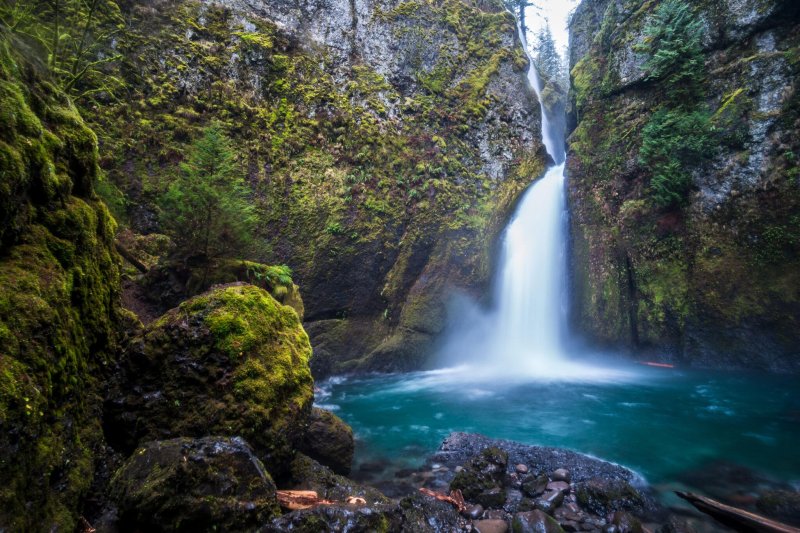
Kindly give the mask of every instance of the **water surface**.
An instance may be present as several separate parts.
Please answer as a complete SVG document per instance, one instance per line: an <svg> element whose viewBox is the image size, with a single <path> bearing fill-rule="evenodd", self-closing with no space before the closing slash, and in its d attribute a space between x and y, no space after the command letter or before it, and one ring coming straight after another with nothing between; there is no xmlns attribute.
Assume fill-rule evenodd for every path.
<svg viewBox="0 0 800 533"><path fill-rule="evenodd" d="M630 372L620 371L576 381L541 380L512 382L507 378L492 378L475 369L448 370L363 378L335 379L323 384L318 402L333 410L353 427L357 439L356 466L377 461L390 464L386 475L397 469L419 466L451 431L465 431L532 444L569 448L630 467L652 484L668 484L719 463L744 467L760 475L796 484L800 478L800 380L791 377L649 368L643 366Z"/></svg>

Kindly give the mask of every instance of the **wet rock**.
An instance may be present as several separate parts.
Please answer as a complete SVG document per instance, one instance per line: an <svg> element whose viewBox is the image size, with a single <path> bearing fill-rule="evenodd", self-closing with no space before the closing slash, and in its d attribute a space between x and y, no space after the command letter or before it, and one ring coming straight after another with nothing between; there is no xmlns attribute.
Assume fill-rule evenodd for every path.
<svg viewBox="0 0 800 533"><path fill-rule="evenodd" d="M303 438L298 448L304 453L324 465L330 467L336 474L345 475L350 473L354 449L354 442L352 429L337 416L329 411L314 407L308 421L308 425Z"/></svg>
<svg viewBox="0 0 800 533"><path fill-rule="evenodd" d="M247 531L279 514L274 483L248 445L240 438L206 437L199 439L182 438L147 443L133 454L116 473L111 482L111 498L118 504L120 524L143 530L193 531L204 530L211 524L224 531Z"/></svg>
<svg viewBox="0 0 800 533"><path fill-rule="evenodd" d="M508 530L508 525L505 520L495 519L488 519L484 520L473 521L473 529L479 533L506 533Z"/></svg>
<svg viewBox="0 0 800 533"><path fill-rule="evenodd" d="M497 487L482 492L473 498L475 502L487 508L502 508L506 501L506 493L504 489Z"/></svg>
<svg viewBox="0 0 800 533"><path fill-rule="evenodd" d="M503 488L503 480L505 476L508 462L508 453L496 447L488 447L477 454L465 465L463 470L457 473L450 484L450 490L460 490L466 500L480 503L486 507L493 505L502 498L499 504L501 507L506 498ZM479 502L477 498L482 495L483 500ZM488 493L493 489L500 490Z"/></svg>
<svg viewBox="0 0 800 533"><path fill-rule="evenodd" d="M377 490L371 487L362 485L335 473L329 468L302 454L298 453L290 465L289 481L289 488L297 490L314 490L321 498L336 501L343 501L352 496L364 498L368 505L381 504L387 504L391 501Z"/></svg>
<svg viewBox="0 0 800 533"><path fill-rule="evenodd" d="M800 492L784 490L773 490L762 493L759 497L756 503L757 508L762 512L770 517L796 526L800 526Z"/></svg>
<svg viewBox="0 0 800 533"><path fill-rule="evenodd" d="M623 510L639 513L650 506L648 500L628 482L623 480L612 480L595 478L576 485L575 490L578 504L583 508L598 515L604 516L614 511Z"/></svg>
<svg viewBox="0 0 800 533"><path fill-rule="evenodd" d="M539 510L528 512L515 513L512 523L512 533L559 533L563 531L562 527L551 517Z"/></svg>
<svg viewBox="0 0 800 533"><path fill-rule="evenodd" d="M546 484L546 491L558 491L564 493L568 493L570 489L569 483L562 481L554 481Z"/></svg>
<svg viewBox="0 0 800 533"><path fill-rule="evenodd" d="M469 506L465 512L466 516L472 519L476 519L480 518L483 514L484 510L483 506L479 504Z"/></svg>
<svg viewBox="0 0 800 533"><path fill-rule="evenodd" d="M571 482L580 482L593 478L620 479L632 482L641 480L633 472L623 467L564 449L526 445L511 441L491 438L478 434L455 432L448 436L430 460L444 464L452 468L465 462L486 448L497 447L506 450L510 464L526 464L531 472L553 472L562 467L570 472Z"/></svg>
<svg viewBox="0 0 800 533"><path fill-rule="evenodd" d="M399 503L399 508L402 515L402 525L400 531L404 533L434 533L462 531L467 525L468 521L459 514L452 505L424 496L417 492L413 495L403 499ZM388 531L395 531L389 527Z"/></svg>
<svg viewBox="0 0 800 533"><path fill-rule="evenodd" d="M517 473L522 474L527 474L528 472L528 467L524 464L520 464L522 463L516 465L515 469Z"/></svg>
<svg viewBox="0 0 800 533"><path fill-rule="evenodd" d="M521 491L509 487L506 491L506 500L503 506L504 510L510 513L513 513L519 511L519 506L524 497Z"/></svg>
<svg viewBox="0 0 800 533"><path fill-rule="evenodd" d="M560 491L546 491L543 495L535 500L535 504L536 508L551 515L559 505L560 506L564 500L564 494Z"/></svg>
<svg viewBox="0 0 800 533"><path fill-rule="evenodd" d="M571 481L571 476L569 471L563 468L557 468L549 477L554 481L562 481L568 483Z"/></svg>
<svg viewBox="0 0 800 533"><path fill-rule="evenodd" d="M537 497L544 493L549 482L547 475L540 475L535 477L531 476L524 480L522 484L522 491L528 496L533 497Z"/></svg>
<svg viewBox="0 0 800 533"><path fill-rule="evenodd" d="M640 521L627 512L621 511L616 511L611 517L609 521L615 528L615 533L644 533L643 527Z"/></svg>
<svg viewBox="0 0 800 533"><path fill-rule="evenodd" d="M402 517L399 508L395 505L383 505L360 507L345 505L323 505L308 509L291 512L274 520L260 529L259 533L283 533L287 531L305 531L309 532L338 531L346 531L354 533L365 533L377 531L401 531Z"/></svg>

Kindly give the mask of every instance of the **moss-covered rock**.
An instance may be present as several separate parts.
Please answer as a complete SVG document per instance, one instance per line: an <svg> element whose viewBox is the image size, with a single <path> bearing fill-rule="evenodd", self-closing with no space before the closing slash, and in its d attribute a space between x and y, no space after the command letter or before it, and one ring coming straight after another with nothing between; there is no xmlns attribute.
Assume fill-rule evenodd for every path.
<svg viewBox="0 0 800 533"><path fill-rule="evenodd" d="M136 451L115 474L111 483L111 497L118 503L120 523L127 529L170 531L250 531L279 514L275 485L248 445L240 438L205 437L200 439L181 438L147 443Z"/></svg>
<svg viewBox="0 0 800 533"><path fill-rule="evenodd" d="M250 443L271 474L278 477L285 473L310 413L313 399L313 384L308 364L312 348L294 310L280 304L263 289L251 285L235 284L212 290L187 301L146 327L141 337L133 340L122 364L123 370L106 403L106 433L110 443L124 450L131 450L141 441L155 438L216 435L243 437Z"/></svg>
<svg viewBox="0 0 800 533"><path fill-rule="evenodd" d="M461 471L457 473L450 484L450 490L460 490L467 501L479 503L485 507L500 508L505 501L504 481L508 459L508 452L496 447L490 447L483 450L469 461Z"/></svg>
<svg viewBox="0 0 800 533"><path fill-rule="evenodd" d="M115 222L92 188L98 176L96 138L77 112L71 101L51 84L31 50L25 47L0 28L0 243L0 480L0 528L11 531L50 530L72 531L80 503L93 478L93 451L103 443L100 421L103 386L116 340L119 298L118 258L113 245Z"/></svg>
<svg viewBox="0 0 800 533"><path fill-rule="evenodd" d="M352 429L336 415L329 411L314 407L309 418L307 426L299 449L312 458L329 467L336 473L342 475L348 475L351 468L354 450L354 442Z"/></svg>
<svg viewBox="0 0 800 533"><path fill-rule="evenodd" d="M603 516L616 511L629 511L640 514L647 505L645 498L627 481L618 479L610 479L594 478L577 484L574 488L578 503L584 508L596 514Z"/></svg>

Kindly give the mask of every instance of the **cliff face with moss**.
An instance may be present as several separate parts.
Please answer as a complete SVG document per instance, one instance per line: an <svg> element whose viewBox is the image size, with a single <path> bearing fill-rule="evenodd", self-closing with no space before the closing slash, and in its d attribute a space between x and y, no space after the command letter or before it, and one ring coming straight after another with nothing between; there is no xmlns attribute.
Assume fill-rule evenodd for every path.
<svg viewBox="0 0 800 533"><path fill-rule="evenodd" d="M527 61L516 35L514 19L498 1L411 1L355 2L332 0L324 2L174 2L126 3L121 7L130 24L114 44L122 60L110 73L122 81L124 97L86 111L101 140L102 165L118 189L115 214L139 233L159 232L156 200L178 173L185 147L211 119L220 120L236 144L259 210L261 236L272 249L259 261L290 265L303 294L306 325L316 352L312 364L319 375L356 369L403 369L419 367L434 335L443 328L445 297L453 287L479 294L488 282L492 244L515 197L541 172L546 157L540 143L538 105L525 80Z"/></svg>
<svg viewBox="0 0 800 533"><path fill-rule="evenodd" d="M118 259L113 244L116 224L93 190L98 171L96 136L84 123L70 100L49 82L42 65L25 59L19 50L27 51L22 43L16 42L3 31L0 36L0 189L0 403L0 524L12 531L57 527L66 532L74 527L77 507L89 488L94 470L94 455L104 442L100 422L104 376L108 375L117 336L119 285Z"/></svg>
<svg viewBox="0 0 800 533"><path fill-rule="evenodd" d="M670 85L670 71L660 78L653 75L659 43L653 32L654 21L667 2L583 0L571 23L572 127L568 173L572 247L574 323L592 340L644 350L662 357L698 365L784 369L800 368L800 199L798 74L800 63L797 5L787 1L704 1L691 4L691 21L697 21L699 59L689 73L694 92L691 98L680 96L687 83ZM665 197L664 175L673 180L667 192L680 194ZM660 157L653 157L653 150L663 149Z"/></svg>

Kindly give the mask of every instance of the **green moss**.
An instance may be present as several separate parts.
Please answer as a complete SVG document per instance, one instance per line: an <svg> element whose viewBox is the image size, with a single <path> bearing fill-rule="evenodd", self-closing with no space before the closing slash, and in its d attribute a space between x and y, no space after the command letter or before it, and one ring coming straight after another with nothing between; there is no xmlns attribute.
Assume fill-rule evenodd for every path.
<svg viewBox="0 0 800 533"><path fill-rule="evenodd" d="M0 491L0 523L13 530L73 530L81 501L92 481L94 449L104 441L99 423L100 389L115 347L119 286L118 260L113 248L115 224L104 205L94 196L93 183L97 175L97 147L95 138L65 96L60 93L15 51L4 33L0 37L0 107L4 123L0 137L0 155L2 223L0 227L0 403L0 477L5 481Z"/></svg>

